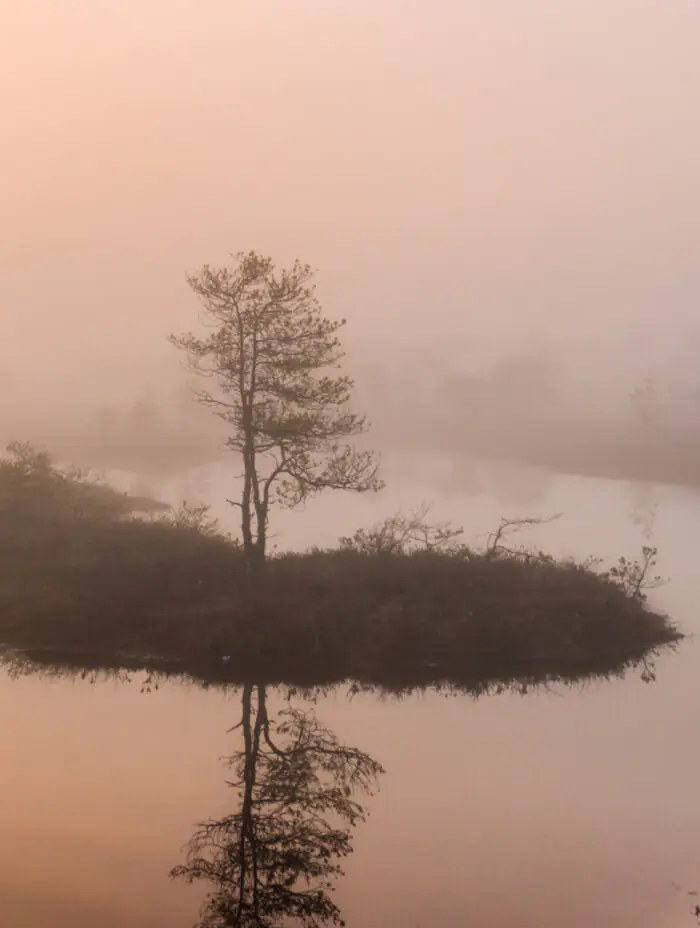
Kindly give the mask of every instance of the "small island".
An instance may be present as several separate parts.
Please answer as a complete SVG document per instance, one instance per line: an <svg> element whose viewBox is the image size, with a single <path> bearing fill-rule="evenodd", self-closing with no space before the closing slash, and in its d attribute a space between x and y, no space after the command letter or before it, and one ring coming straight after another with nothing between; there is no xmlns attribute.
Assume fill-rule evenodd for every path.
<svg viewBox="0 0 700 928"><path fill-rule="evenodd" d="M204 683L280 682L316 686L348 680L395 689L442 684L479 691L498 685L570 682L618 674L635 665L646 671L654 654L683 638L670 619L648 608L642 590L644 565L627 563L608 572L507 545L507 535L496 533L487 549L477 552L460 543L458 530L426 523L424 511L397 517L340 541L337 548L269 556L263 575L249 573L241 545L223 533L202 508L172 512L162 502L131 497L54 465L48 453L15 443L0 460L0 637L6 662L24 660L69 668L142 669L192 677Z"/></svg>

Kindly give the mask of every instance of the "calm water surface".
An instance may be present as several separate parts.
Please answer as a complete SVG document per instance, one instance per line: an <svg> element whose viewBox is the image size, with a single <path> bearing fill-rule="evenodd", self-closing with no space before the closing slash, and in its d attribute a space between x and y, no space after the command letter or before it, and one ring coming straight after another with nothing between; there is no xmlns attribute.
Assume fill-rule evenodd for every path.
<svg viewBox="0 0 700 928"><path fill-rule="evenodd" d="M691 899L672 887L700 888L700 666L694 641L658 661L658 682L646 686L637 676L572 691L488 697L477 701L429 693L400 701L359 696L350 701L341 689L317 703L318 718L344 741L370 754L386 768L379 792L366 803L371 815L354 833L354 850L335 894L349 925L361 928L427 928L529 926L669 928L692 924ZM0 784L4 821L0 837L0 924L17 928L184 927L196 922L201 890L168 879L169 868L183 861L183 848L197 822L234 812L235 803L221 758L240 748L239 733L226 731L240 719L240 695L169 684L145 696L136 680L128 684L0 678L3 742ZM565 554L635 555L644 540L628 518L629 498L618 486L558 480L541 511L564 510L566 517L542 530L535 540ZM661 494L653 541L659 547L661 572L672 580L653 597L689 631L698 631L700 504L691 497L671 491ZM435 512L470 524L475 535L495 523L490 504L462 502L456 513L454 500Z"/></svg>

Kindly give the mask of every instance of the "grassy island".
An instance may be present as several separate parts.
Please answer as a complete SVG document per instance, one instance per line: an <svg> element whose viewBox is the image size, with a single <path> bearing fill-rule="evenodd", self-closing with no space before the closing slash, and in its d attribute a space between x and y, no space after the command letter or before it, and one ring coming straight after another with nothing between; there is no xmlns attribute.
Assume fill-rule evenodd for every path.
<svg viewBox="0 0 700 928"><path fill-rule="evenodd" d="M371 684L411 686L442 682L471 688L513 681L577 680L619 673L683 637L668 619L650 609L642 592L645 567L626 563L610 572L498 544L478 553L457 542L458 532L399 517L341 542L337 549L270 556L262 574L251 575L239 545L223 534L198 509L160 515L161 504L131 498L54 466L49 456L16 444L0 465L0 637L5 653L66 666L146 668L189 674L206 682L331 683L348 679ZM134 509L151 513L146 519L133 514Z"/></svg>

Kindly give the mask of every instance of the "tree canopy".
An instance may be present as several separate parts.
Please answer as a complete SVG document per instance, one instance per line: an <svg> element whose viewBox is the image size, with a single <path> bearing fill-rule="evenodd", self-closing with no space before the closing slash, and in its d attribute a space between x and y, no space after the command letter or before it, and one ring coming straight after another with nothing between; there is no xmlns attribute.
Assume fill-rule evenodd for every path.
<svg viewBox="0 0 700 928"><path fill-rule="evenodd" d="M203 338L190 333L170 336L173 344L186 352L193 369L214 382L214 389L198 389L195 397L231 426L227 446L241 456L243 467L240 497L229 502L240 508L243 547L251 568L262 566L265 560L269 511L274 503L293 508L327 488L360 492L381 489L375 454L357 449L349 440L367 430L366 418L352 411L350 404L354 381L338 371L343 354L338 333L347 321L326 319L315 295L312 268L297 261L289 268L277 270L271 258L251 252L235 254L233 267L213 268L207 265L187 280L203 305L204 324L212 330Z"/></svg>

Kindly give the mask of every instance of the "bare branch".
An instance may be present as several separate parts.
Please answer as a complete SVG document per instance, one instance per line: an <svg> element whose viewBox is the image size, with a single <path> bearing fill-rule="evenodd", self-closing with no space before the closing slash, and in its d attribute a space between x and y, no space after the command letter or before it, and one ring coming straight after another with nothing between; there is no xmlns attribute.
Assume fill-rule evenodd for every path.
<svg viewBox="0 0 700 928"><path fill-rule="evenodd" d="M508 535L519 531L524 527L547 524L560 518L562 514L557 513L547 518L533 518L501 519L501 523L495 533L490 534L486 549L487 556L494 557L504 553L514 554L519 552L506 547L502 543L502 539Z"/></svg>

